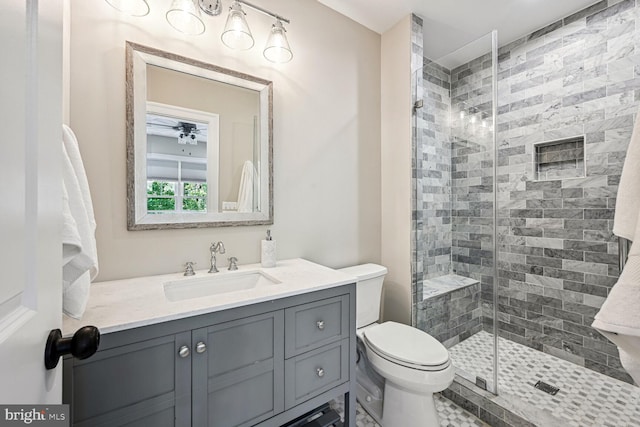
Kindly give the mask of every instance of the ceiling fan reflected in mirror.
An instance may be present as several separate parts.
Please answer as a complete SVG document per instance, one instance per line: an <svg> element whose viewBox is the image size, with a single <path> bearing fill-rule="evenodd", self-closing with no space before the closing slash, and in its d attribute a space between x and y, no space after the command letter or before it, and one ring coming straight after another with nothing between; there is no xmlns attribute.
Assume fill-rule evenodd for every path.
<svg viewBox="0 0 640 427"><path fill-rule="evenodd" d="M183 122L179 122L178 126L172 127L180 132L178 138L178 144L190 144L197 145L197 138L196 134L200 132L197 127L194 123Z"/></svg>
<svg viewBox="0 0 640 427"><path fill-rule="evenodd" d="M151 114L147 114L147 121L146 126L148 135L153 135L177 138L178 144L184 145L188 144L192 145L196 145L200 142L207 142L207 128L206 124L185 121L181 119L170 117Z"/></svg>

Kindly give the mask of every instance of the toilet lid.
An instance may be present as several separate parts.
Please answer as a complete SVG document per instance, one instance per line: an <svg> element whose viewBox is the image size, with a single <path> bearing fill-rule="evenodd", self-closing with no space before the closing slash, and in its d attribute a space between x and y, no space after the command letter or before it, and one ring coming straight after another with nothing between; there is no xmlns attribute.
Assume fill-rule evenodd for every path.
<svg viewBox="0 0 640 427"><path fill-rule="evenodd" d="M389 321L372 328L365 330L363 334L367 342L373 350L386 358L408 364L422 366L439 366L447 364L449 360L449 352L440 342L425 332L419 330L410 326Z"/></svg>

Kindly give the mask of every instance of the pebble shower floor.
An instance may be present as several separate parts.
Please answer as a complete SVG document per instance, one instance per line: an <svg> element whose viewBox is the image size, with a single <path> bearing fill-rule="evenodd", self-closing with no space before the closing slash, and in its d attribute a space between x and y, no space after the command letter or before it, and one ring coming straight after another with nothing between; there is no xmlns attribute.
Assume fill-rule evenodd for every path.
<svg viewBox="0 0 640 427"><path fill-rule="evenodd" d="M548 422L540 423L540 418L529 420L541 427L571 426L576 427L625 427L640 426L640 388L604 375L575 364L538 351L506 339L499 338L499 364L498 389L500 397L509 402L519 402L536 411L542 411L546 419L553 417L557 420L555 426ZM469 380L469 374L480 376L487 379L492 378L493 335L485 331L481 331L449 349L453 361L459 374ZM543 381L560 389L556 395L551 395L533 387L539 381Z"/></svg>

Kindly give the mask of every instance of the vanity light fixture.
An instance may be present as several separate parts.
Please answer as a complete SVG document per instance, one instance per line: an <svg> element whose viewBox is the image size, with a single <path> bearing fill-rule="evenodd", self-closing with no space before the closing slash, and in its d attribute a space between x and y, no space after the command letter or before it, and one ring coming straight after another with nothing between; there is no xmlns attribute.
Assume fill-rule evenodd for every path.
<svg viewBox="0 0 640 427"><path fill-rule="evenodd" d="M226 46L237 49L247 49L253 46L253 38L246 22L241 6L243 5L276 19L276 22L272 25L263 54L267 60L277 63L285 63L290 61L293 57L291 49L286 36L286 31L282 22L290 23L290 21L261 7L248 2L245 0L234 0L222 37L223 42Z"/></svg>
<svg viewBox="0 0 640 427"><path fill-rule="evenodd" d="M196 5L195 0L174 0L166 14L166 18L169 24L175 29L188 35L199 35L203 33L205 29L205 25L201 18L200 7Z"/></svg>
<svg viewBox="0 0 640 427"><path fill-rule="evenodd" d="M242 9L241 3L236 0L230 8L225 27L221 37L222 42L228 47L233 49L244 50L250 49L254 44L254 40L245 18L246 13Z"/></svg>
<svg viewBox="0 0 640 427"><path fill-rule="evenodd" d="M222 0L199 0L200 9L205 13L210 16L217 16L221 14L222 10Z"/></svg>
<svg viewBox="0 0 640 427"><path fill-rule="evenodd" d="M275 63L287 63L294 57L286 35L284 23L290 24L289 20L266 9L243 0L233 0L221 38L222 42L231 49L246 50L252 48L255 42L246 20L246 14L242 7L245 6L274 18L275 22L271 28L263 54L266 59ZM205 25L201 18L201 11L210 16L219 16L222 11L222 0L173 0L169 9L166 13L166 19L173 28L188 35L199 35L205 32ZM146 0L106 0L113 8L133 16L146 16L149 12L149 6Z"/></svg>
<svg viewBox="0 0 640 427"><path fill-rule="evenodd" d="M286 37L286 31L280 19L276 18L276 23L273 24L263 54L267 60L276 63L285 63L290 61L293 56L290 46Z"/></svg>
<svg viewBox="0 0 640 427"><path fill-rule="evenodd" d="M109 5L122 12L132 16L139 17L146 16L150 11L149 5L146 0L106 0Z"/></svg>

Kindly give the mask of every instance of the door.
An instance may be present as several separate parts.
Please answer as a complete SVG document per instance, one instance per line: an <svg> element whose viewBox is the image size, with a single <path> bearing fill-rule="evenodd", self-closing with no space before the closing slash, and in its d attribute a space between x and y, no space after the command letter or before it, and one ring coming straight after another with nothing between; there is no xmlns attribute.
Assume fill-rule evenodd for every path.
<svg viewBox="0 0 640 427"><path fill-rule="evenodd" d="M61 258L61 240L58 229L61 223L61 176L59 166L61 157L62 51L62 0L2 0L0 8L0 122L2 130L0 164L0 283L0 375L4 386L0 388L0 403L7 404L61 403L61 367L47 372L44 366L44 350L49 330L61 326Z"/></svg>

